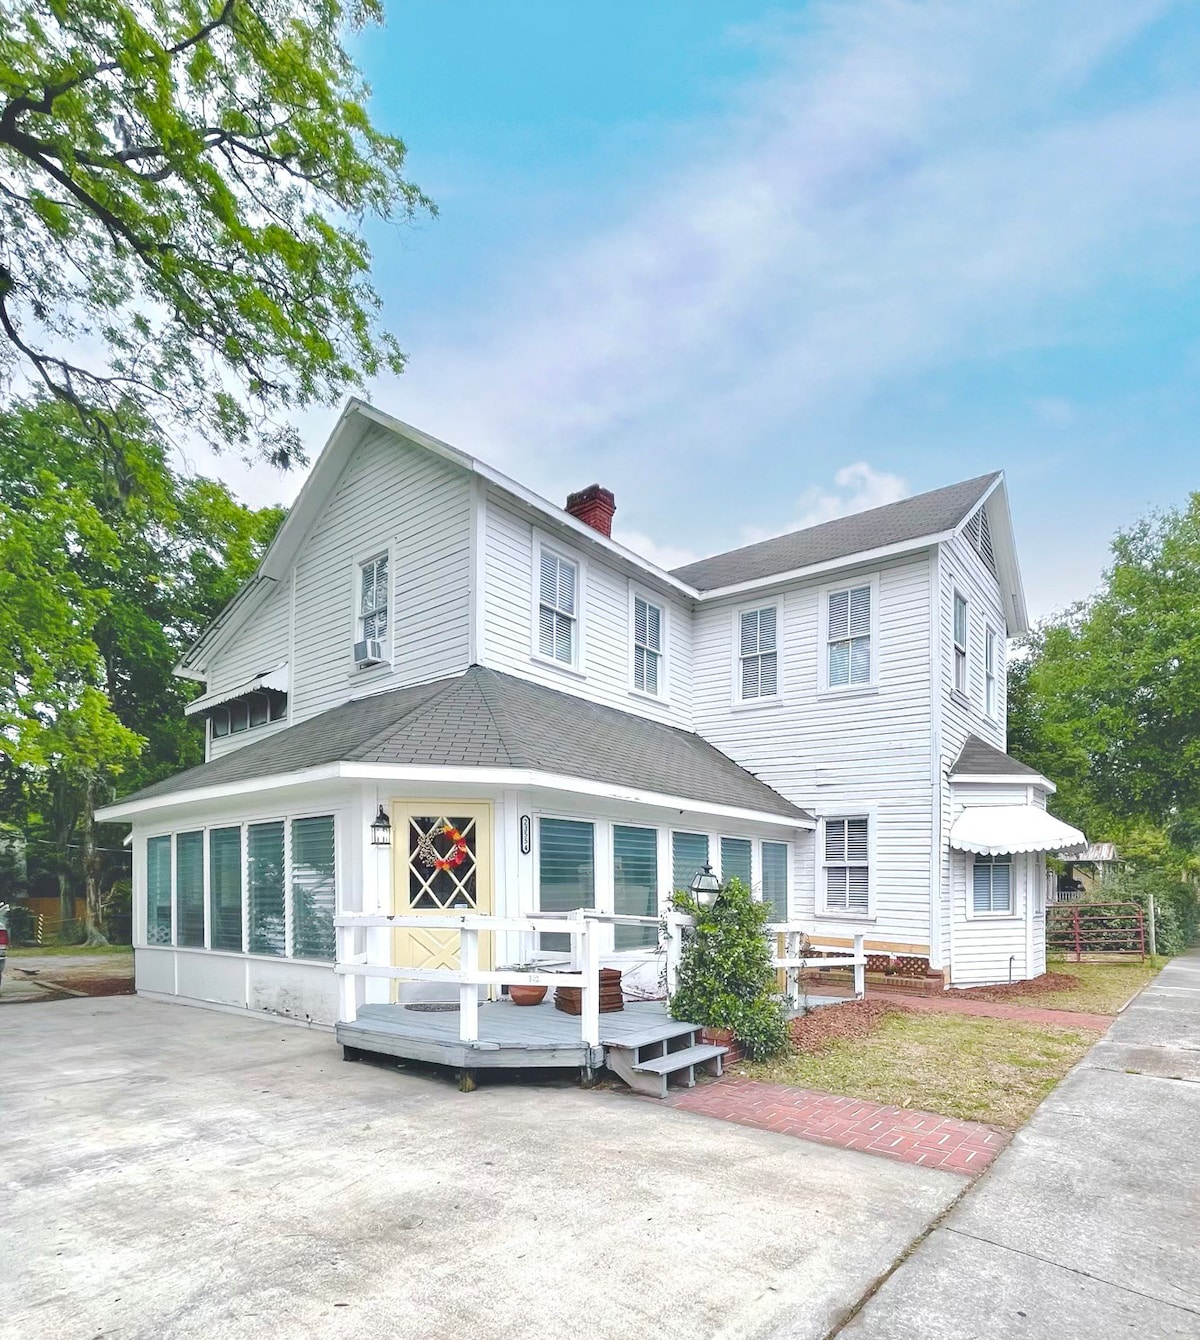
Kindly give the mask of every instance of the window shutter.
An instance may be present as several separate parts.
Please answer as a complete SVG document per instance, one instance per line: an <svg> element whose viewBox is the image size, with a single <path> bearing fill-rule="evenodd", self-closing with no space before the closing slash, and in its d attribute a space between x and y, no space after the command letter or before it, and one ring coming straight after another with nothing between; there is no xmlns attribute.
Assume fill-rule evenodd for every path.
<svg viewBox="0 0 1200 1340"><path fill-rule="evenodd" d="M787 879L787 844L764 841L761 848L762 856L762 899L772 906L774 920L786 923L789 913Z"/></svg>
<svg viewBox="0 0 1200 1340"><path fill-rule="evenodd" d="M573 615L575 611L575 579L576 575L574 565L564 560L558 560L559 579L558 584L558 606L560 610Z"/></svg>
<svg viewBox="0 0 1200 1340"><path fill-rule="evenodd" d="M855 588L848 592L848 626L849 636L854 638L869 636L871 629L871 589L869 585Z"/></svg>
<svg viewBox="0 0 1200 1340"><path fill-rule="evenodd" d="M284 825L282 820L249 825L247 832L247 862L248 880L247 895L249 918L249 953L285 956Z"/></svg>
<svg viewBox="0 0 1200 1340"><path fill-rule="evenodd" d="M748 611L741 614L741 653L743 657L752 655L758 651L759 632L757 611Z"/></svg>
<svg viewBox="0 0 1200 1340"><path fill-rule="evenodd" d="M539 651L544 656L553 658L555 653L555 612L545 605L539 605Z"/></svg>
<svg viewBox="0 0 1200 1340"><path fill-rule="evenodd" d="M749 839L729 838L722 838L720 843L721 859L721 876L723 884L733 877L739 879L747 889L751 889L751 843Z"/></svg>
<svg viewBox="0 0 1200 1340"><path fill-rule="evenodd" d="M846 639L849 635L849 601L850 593L845 591L830 593L828 600L828 637L830 641Z"/></svg>
<svg viewBox="0 0 1200 1340"><path fill-rule="evenodd" d="M843 821L846 830L847 840L847 851L846 858L850 863L859 862L865 863L869 857L869 826L867 818L856 818Z"/></svg>
<svg viewBox="0 0 1200 1340"><path fill-rule="evenodd" d="M849 910L857 912L867 912L869 904L869 869L864 866L852 866L847 869L848 881L848 888L847 905Z"/></svg>
<svg viewBox="0 0 1200 1340"><path fill-rule="evenodd" d="M558 603L558 562L555 556L546 550L542 550L540 559L541 573L540 577L541 601L555 608Z"/></svg>
<svg viewBox="0 0 1200 1340"><path fill-rule="evenodd" d="M635 642L644 646L648 644L648 610L647 603L639 597L635 597L634 608L634 632Z"/></svg>
<svg viewBox="0 0 1200 1340"><path fill-rule="evenodd" d="M176 834L176 905L178 920L177 944L187 947L204 948L204 835L201 830Z"/></svg>
<svg viewBox="0 0 1200 1340"><path fill-rule="evenodd" d="M825 823L825 861L844 861L846 857L846 832L847 820L827 819Z"/></svg>
<svg viewBox="0 0 1200 1340"><path fill-rule="evenodd" d="M242 951L242 892L241 827L228 827L209 831L209 849L210 945L213 950Z"/></svg>
<svg viewBox="0 0 1200 1340"><path fill-rule="evenodd" d="M750 656L743 660L741 669L742 689L741 695L743 699L752 699L761 696L760 662L758 656Z"/></svg>
<svg viewBox="0 0 1200 1340"><path fill-rule="evenodd" d="M619 915L642 916L656 916L658 911L658 846L656 830L615 825L613 829L614 864L614 910ZM614 945L619 952L658 944L657 928L651 926L618 926L614 927Z"/></svg>
<svg viewBox="0 0 1200 1340"><path fill-rule="evenodd" d="M291 886L293 921L293 954L298 957L333 961L335 951L334 918L336 912L335 861L335 829L332 815L293 820L291 827Z"/></svg>
<svg viewBox="0 0 1200 1340"><path fill-rule="evenodd" d="M758 613L759 637L758 648L760 652L772 651L776 650L776 610L774 606L762 608Z"/></svg>
<svg viewBox="0 0 1200 1340"><path fill-rule="evenodd" d="M759 657L760 668L759 683L759 693L761 697L770 697L776 695L778 686L777 669L777 652L772 652Z"/></svg>
<svg viewBox="0 0 1200 1340"><path fill-rule="evenodd" d="M554 616L555 620L555 657L560 661L568 664L574 661L573 640L573 621L564 614L559 613Z"/></svg>
<svg viewBox="0 0 1200 1340"><path fill-rule="evenodd" d="M658 657L652 653L643 652L645 663L642 688L646 692L653 695L657 695L659 691L658 670Z"/></svg>
<svg viewBox="0 0 1200 1340"><path fill-rule="evenodd" d="M646 615L646 644L655 652L661 652L661 610L656 606L648 604Z"/></svg>
<svg viewBox="0 0 1200 1340"><path fill-rule="evenodd" d="M147 943L151 945L170 945L172 941L171 906L171 850L172 840L170 836L151 837L147 843Z"/></svg>
<svg viewBox="0 0 1200 1340"><path fill-rule="evenodd" d="M688 891L695 876L709 860L708 840L707 835L681 832L674 832L672 836L672 882L675 890Z"/></svg>
<svg viewBox="0 0 1200 1340"><path fill-rule="evenodd" d="M833 908L847 908L847 869L843 866L829 867L826 872L827 906Z"/></svg>

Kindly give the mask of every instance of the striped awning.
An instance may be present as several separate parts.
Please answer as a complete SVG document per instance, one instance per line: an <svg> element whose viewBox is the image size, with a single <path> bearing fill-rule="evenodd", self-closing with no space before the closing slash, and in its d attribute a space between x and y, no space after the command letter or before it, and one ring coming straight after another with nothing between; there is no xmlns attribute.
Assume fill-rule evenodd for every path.
<svg viewBox="0 0 1200 1340"><path fill-rule="evenodd" d="M1087 841L1083 833L1034 805L967 806L953 823L950 834L950 844L953 849L984 855L1036 852L1072 852L1085 847Z"/></svg>
<svg viewBox="0 0 1200 1340"><path fill-rule="evenodd" d="M289 667L286 662L271 670L260 673L249 680L236 686L202 695L185 706L185 715L200 714L255 692L272 691L287 693L289 688Z"/></svg>

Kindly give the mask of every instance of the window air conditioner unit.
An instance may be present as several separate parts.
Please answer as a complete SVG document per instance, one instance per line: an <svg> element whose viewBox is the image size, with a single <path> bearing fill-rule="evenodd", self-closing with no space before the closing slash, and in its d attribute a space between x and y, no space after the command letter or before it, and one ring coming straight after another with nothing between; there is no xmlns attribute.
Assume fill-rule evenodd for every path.
<svg viewBox="0 0 1200 1340"><path fill-rule="evenodd" d="M354 659L358 668L364 668L382 663L385 659L384 649L382 641L377 639L366 639L354 643Z"/></svg>

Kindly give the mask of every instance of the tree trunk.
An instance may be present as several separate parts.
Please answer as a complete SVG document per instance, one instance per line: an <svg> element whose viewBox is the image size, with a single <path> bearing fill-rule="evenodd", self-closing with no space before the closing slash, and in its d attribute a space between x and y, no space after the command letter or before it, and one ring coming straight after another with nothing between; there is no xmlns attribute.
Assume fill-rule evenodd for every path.
<svg viewBox="0 0 1200 1340"><path fill-rule="evenodd" d="M103 931L103 912L100 887L100 857L95 848L94 807L94 779L89 777L84 790L84 809L80 826L81 836L81 852L85 883L86 911L86 937L84 943L88 945L105 945L109 943Z"/></svg>

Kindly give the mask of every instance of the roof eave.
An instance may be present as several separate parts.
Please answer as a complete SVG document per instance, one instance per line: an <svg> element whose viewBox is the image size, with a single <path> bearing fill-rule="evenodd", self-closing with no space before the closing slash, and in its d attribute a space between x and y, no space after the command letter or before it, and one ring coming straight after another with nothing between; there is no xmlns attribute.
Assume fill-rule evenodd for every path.
<svg viewBox="0 0 1200 1340"><path fill-rule="evenodd" d="M975 505L971 507L955 529L955 534L961 534L970 518L982 506L988 506L992 541L1009 637L1020 636L1029 631L1028 612L1020 569L1004 472L1000 471Z"/></svg>
<svg viewBox="0 0 1200 1340"><path fill-rule="evenodd" d="M1056 785L1043 775L1034 773L1026 774L1004 773L962 773L950 772L949 779L952 784L956 783L1021 786L1035 786L1052 794L1057 790Z"/></svg>

